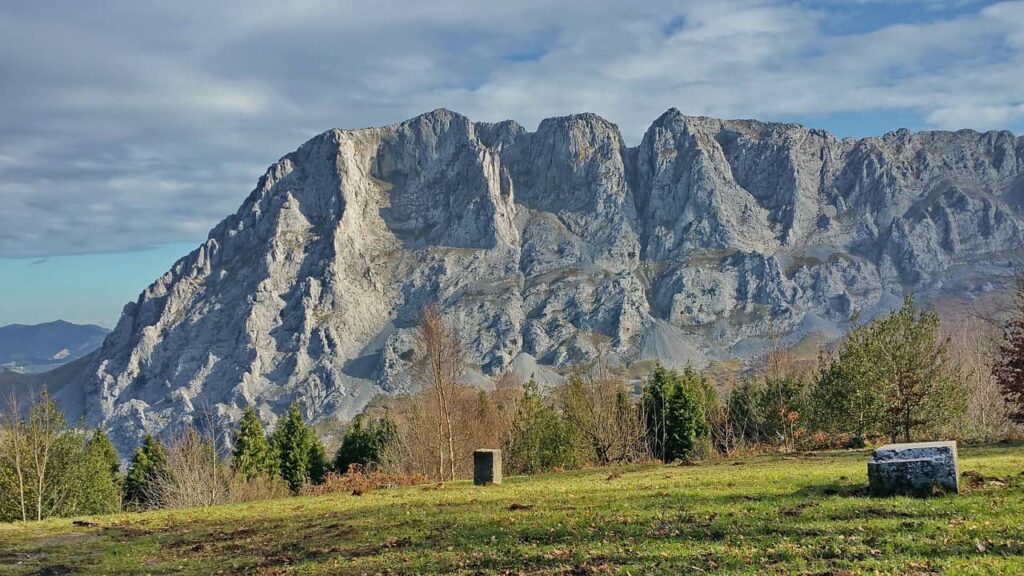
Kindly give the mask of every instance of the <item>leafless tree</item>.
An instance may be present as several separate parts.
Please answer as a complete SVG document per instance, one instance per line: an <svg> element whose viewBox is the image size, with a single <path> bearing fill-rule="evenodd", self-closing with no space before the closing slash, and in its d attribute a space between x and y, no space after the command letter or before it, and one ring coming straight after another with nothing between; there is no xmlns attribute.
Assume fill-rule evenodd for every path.
<svg viewBox="0 0 1024 576"><path fill-rule="evenodd" d="M600 465L639 461L650 456L647 450L645 416L631 398L624 382L613 374L602 357L586 370L576 369L558 392L561 408L566 420L585 450L584 459Z"/></svg>
<svg viewBox="0 0 1024 576"><path fill-rule="evenodd" d="M171 439L167 447L167 470L155 479L151 488L157 507L172 508L205 507L230 501L230 469L220 458L213 440L202 436L194 427L187 427Z"/></svg>
<svg viewBox="0 0 1024 576"><path fill-rule="evenodd" d="M433 305L427 305L422 311L420 325L416 335L413 377L423 390L428 390L433 395L437 412L437 476L439 480L445 479L445 464L447 447L448 479L455 480L455 440L453 430L453 404L456 392L463 378L466 367L466 355L456 329L444 319L439 309Z"/></svg>

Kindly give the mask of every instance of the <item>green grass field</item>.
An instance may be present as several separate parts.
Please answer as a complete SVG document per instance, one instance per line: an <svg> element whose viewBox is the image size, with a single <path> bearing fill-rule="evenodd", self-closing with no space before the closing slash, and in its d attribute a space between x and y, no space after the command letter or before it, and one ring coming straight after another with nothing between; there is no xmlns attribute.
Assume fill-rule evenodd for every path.
<svg viewBox="0 0 1024 576"><path fill-rule="evenodd" d="M78 527L69 520L0 525L0 574L141 573L373 574L377 573L534 574L706 574L1024 574L1024 446L961 449L961 471L972 471L961 495L920 500L907 498L876 499L865 496L867 452L841 452L729 459L697 466L637 466L510 478L502 486L476 487L463 481L440 488L413 487L378 491L359 496L302 497L204 509L95 517L98 526Z"/></svg>

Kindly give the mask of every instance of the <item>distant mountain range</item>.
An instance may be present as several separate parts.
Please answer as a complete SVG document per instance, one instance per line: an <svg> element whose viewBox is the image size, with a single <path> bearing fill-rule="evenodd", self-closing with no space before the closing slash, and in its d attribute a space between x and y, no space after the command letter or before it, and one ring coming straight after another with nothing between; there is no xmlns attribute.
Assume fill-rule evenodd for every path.
<svg viewBox="0 0 1024 576"><path fill-rule="evenodd" d="M13 324L0 327L0 370L4 369L15 372L39 372L51 369L87 355L100 347L109 330L95 325L81 325L60 320L51 322L33 325Z"/></svg>
<svg viewBox="0 0 1024 576"><path fill-rule="evenodd" d="M458 329L472 361L471 383L508 371L543 382L557 381L567 366L603 356L612 362L700 366L761 355L773 333L792 343L843 335L854 312L864 321L897 306L911 290L925 303L950 298L981 299L1008 286L1024 242L1024 139L1009 132L897 132L865 139L845 139L794 124L690 117L671 109L656 120L637 147L625 145L616 126L592 113L546 119L531 133L515 122L484 123L441 109L389 127L325 131L270 167L240 208L210 231L208 239L142 292L95 353L45 374L24 377L25 385L48 388L70 417L106 427L125 454L148 432L167 434L211 414L226 429L251 405L270 423L295 400L313 420L352 417L376 394L412 390L407 371L418 313L426 303L437 303ZM55 342L30 348L50 362L62 349L80 355L92 346Z"/></svg>

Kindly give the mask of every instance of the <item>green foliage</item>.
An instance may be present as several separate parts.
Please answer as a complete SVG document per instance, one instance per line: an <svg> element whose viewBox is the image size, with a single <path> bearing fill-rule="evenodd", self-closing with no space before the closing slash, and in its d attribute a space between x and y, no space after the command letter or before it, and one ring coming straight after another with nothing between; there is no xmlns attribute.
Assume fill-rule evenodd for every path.
<svg viewBox="0 0 1024 576"><path fill-rule="evenodd" d="M385 452L398 438L397 426L392 419L386 416L367 424L365 418L361 415L356 417L344 436L342 442L335 455L334 468L340 473L344 474L353 463L365 468L380 463Z"/></svg>
<svg viewBox="0 0 1024 576"><path fill-rule="evenodd" d="M609 373L604 366L595 366L592 373L574 371L557 392L562 415L567 425L569 445L575 450L577 462L604 465L615 463L633 462L644 458L648 452L644 436L644 425L639 410L630 397L623 382Z"/></svg>
<svg viewBox="0 0 1024 576"><path fill-rule="evenodd" d="M96 434L89 440L82 431L69 429L62 413L44 393L23 418L16 409L9 414L0 427L0 520L41 520L49 517L112 512L120 508L119 487L103 448L107 437Z"/></svg>
<svg viewBox="0 0 1024 576"><path fill-rule="evenodd" d="M135 508L147 508L156 504L156 483L168 474L168 462L166 448L160 440L148 433L144 438L142 445L135 451L124 481L123 489L124 501L127 506Z"/></svg>
<svg viewBox="0 0 1024 576"><path fill-rule="evenodd" d="M835 432L848 432L858 436L880 432L895 440L910 441L918 431L927 430L935 433L948 423L958 420L965 410L966 395L959 394L947 364L947 340L939 336L939 316L932 310L917 312L913 296L908 296L901 308L888 316L856 329L845 339L836 358L825 362L813 394L815 413L814 421L823 429Z"/></svg>
<svg viewBox="0 0 1024 576"><path fill-rule="evenodd" d="M104 463L106 469L114 485L121 487L122 477L119 457L105 430L98 427L94 431L88 442L87 446L90 453Z"/></svg>
<svg viewBox="0 0 1024 576"><path fill-rule="evenodd" d="M545 399L540 393L535 379L531 376L530 381L525 385L523 394L516 412L510 436L504 447L505 464L510 474L534 474L558 468L573 468L576 464L575 453L572 445L571 432L564 418Z"/></svg>
<svg viewBox="0 0 1024 576"><path fill-rule="evenodd" d="M83 454L78 466L69 467L77 477L74 481L80 492L80 505L75 514L103 514L116 512L121 509L122 497L122 479L118 456L104 430L98 428L84 445Z"/></svg>
<svg viewBox="0 0 1024 576"><path fill-rule="evenodd" d="M833 434L850 433L858 440L881 433L885 405L884 390L875 379L877 368L872 347L876 344L872 326L855 326L840 344L835 359L831 360L823 356L819 361L821 368L819 377L811 393L812 423L816 428Z"/></svg>
<svg viewBox="0 0 1024 576"><path fill-rule="evenodd" d="M236 472L243 475L248 481L257 477L277 474L277 461L264 431L261 421L253 408L250 406L246 408L237 430L234 443L232 466Z"/></svg>
<svg viewBox="0 0 1024 576"><path fill-rule="evenodd" d="M727 411L733 427L734 442L747 443L765 443L792 446L798 423L805 415L807 400L807 384L801 379L791 375L778 377L753 378L742 381L730 394Z"/></svg>
<svg viewBox="0 0 1024 576"><path fill-rule="evenodd" d="M645 386L641 400L646 426L646 438L652 454L664 461L686 460L705 455L710 451L710 430L708 414L718 399L709 381L689 367L682 374L666 369L658 364Z"/></svg>
<svg viewBox="0 0 1024 576"><path fill-rule="evenodd" d="M312 428L305 422L297 403L293 403L289 408L287 415L278 425L271 437L271 444L278 458L278 467L281 477L286 481L293 492L297 492L304 484L321 482L329 466L326 450Z"/></svg>

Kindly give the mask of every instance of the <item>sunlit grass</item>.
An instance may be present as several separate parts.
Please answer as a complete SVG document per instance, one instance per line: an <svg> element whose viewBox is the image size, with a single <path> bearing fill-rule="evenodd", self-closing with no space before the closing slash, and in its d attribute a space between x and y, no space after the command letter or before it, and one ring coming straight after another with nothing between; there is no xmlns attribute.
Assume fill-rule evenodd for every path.
<svg viewBox="0 0 1024 576"><path fill-rule="evenodd" d="M76 527L69 519L0 527L0 574L65 573L263 573L331 574L394 573L630 573L985 574L1024 573L1024 447L995 447L961 450L961 469L979 471L987 480L957 496L923 500L904 498L878 499L865 496L867 453L843 452L749 458L685 467L655 465L591 470L506 479L504 485L482 488L461 481L438 489L419 487L386 490L355 496L304 497L212 508L97 517L98 527Z"/></svg>

